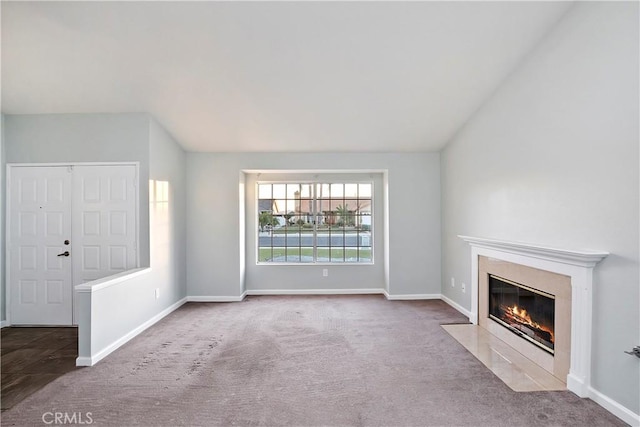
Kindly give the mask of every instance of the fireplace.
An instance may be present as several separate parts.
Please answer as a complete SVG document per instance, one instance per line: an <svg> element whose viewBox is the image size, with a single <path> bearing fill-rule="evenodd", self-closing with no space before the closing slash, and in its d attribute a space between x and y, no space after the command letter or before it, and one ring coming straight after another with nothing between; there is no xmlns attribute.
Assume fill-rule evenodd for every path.
<svg viewBox="0 0 640 427"><path fill-rule="evenodd" d="M550 354L554 354L555 296L536 289L489 273L488 282L489 301L488 314L490 318L515 334L541 348Z"/></svg>
<svg viewBox="0 0 640 427"><path fill-rule="evenodd" d="M609 253L600 251L572 250L542 246L533 244L467 236L458 236L471 245L471 301L470 322L485 329L567 384L567 388L582 397L588 396L590 385L591 354L592 348L591 334L592 328L592 292L593 268ZM521 339L509 330L491 319L488 314L489 302L488 282L489 274L508 279L516 283L522 283L555 297L554 329L553 334L553 354L531 343Z"/></svg>

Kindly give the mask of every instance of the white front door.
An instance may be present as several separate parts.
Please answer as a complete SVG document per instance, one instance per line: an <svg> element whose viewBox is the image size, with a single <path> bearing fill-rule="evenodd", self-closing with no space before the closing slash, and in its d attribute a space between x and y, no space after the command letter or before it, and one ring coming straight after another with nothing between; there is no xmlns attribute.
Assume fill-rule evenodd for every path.
<svg viewBox="0 0 640 427"><path fill-rule="evenodd" d="M77 165L49 167L11 167L9 231L10 257L11 323L19 325L70 325L74 323L74 286L138 267L137 244L137 169L135 165Z"/></svg>
<svg viewBox="0 0 640 427"><path fill-rule="evenodd" d="M73 300L71 252L71 189L72 177L70 167L14 167L11 172L9 248L10 264L10 283L11 323L19 325L71 325Z"/></svg>
<svg viewBox="0 0 640 427"><path fill-rule="evenodd" d="M73 242L76 256L73 263L74 284L77 285L135 268L137 264L136 189L136 167L132 165L115 165L111 166L75 166L73 184L73 209L74 219L72 227Z"/></svg>

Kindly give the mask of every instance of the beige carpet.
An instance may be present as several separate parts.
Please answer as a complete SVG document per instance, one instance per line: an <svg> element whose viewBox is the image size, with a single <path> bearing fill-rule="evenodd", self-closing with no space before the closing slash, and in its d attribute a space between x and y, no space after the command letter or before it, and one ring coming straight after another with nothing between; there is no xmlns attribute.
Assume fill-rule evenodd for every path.
<svg viewBox="0 0 640 427"><path fill-rule="evenodd" d="M332 296L302 297L266 296L248 298L242 303L209 303L187 304L92 368L78 369L60 378L3 414L2 425L42 425L43 414L57 412L87 417L89 412L94 426L281 426L613 426L625 424L594 403L566 391L521 393L512 391L441 328L439 324L466 322L464 317L441 301L388 301L380 296Z"/></svg>

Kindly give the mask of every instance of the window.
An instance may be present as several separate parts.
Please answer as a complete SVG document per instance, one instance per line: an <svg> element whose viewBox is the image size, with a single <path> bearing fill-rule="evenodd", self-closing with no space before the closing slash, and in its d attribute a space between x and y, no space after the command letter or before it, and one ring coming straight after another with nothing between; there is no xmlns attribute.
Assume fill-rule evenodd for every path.
<svg viewBox="0 0 640 427"><path fill-rule="evenodd" d="M372 242L372 221L373 186L372 182L362 183L288 183L261 182L257 184L258 263L373 263Z"/></svg>

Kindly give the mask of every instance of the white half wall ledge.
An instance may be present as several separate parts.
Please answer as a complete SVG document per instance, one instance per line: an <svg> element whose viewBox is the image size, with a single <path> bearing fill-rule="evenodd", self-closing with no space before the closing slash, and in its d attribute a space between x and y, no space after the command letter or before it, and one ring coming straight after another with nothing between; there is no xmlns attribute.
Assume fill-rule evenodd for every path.
<svg viewBox="0 0 640 427"><path fill-rule="evenodd" d="M99 279L83 284L75 286L75 290L79 293L94 293L142 275L150 273L152 271L150 267L141 267L119 273Z"/></svg>

